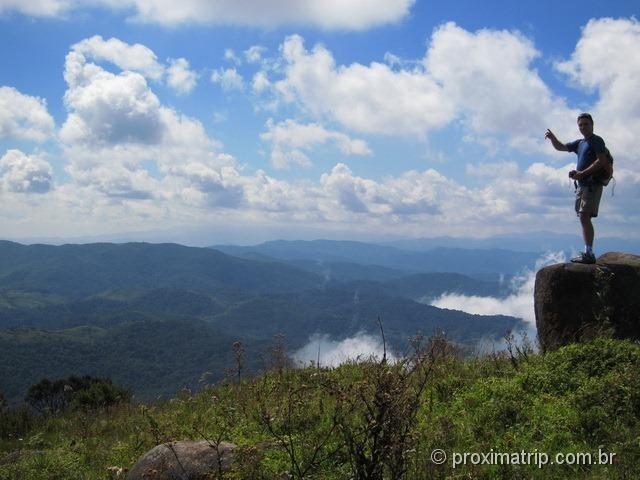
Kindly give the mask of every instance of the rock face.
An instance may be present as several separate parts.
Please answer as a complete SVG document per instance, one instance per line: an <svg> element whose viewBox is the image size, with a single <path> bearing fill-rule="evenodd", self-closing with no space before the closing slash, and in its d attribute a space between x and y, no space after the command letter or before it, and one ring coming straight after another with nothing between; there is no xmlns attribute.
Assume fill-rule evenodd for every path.
<svg viewBox="0 0 640 480"><path fill-rule="evenodd" d="M217 448L208 441L183 441L163 444L156 446L146 454L132 467L127 476L127 480L210 480L219 478L219 472L228 470L233 460L233 452L235 445L221 441Z"/></svg>
<svg viewBox="0 0 640 480"><path fill-rule="evenodd" d="M598 335L605 334L618 338L640 339L640 257L626 253L610 252L599 257L596 264L590 265L565 263L548 266L538 271L535 284L535 314L539 340L543 351L552 350L566 344L590 339Z"/></svg>

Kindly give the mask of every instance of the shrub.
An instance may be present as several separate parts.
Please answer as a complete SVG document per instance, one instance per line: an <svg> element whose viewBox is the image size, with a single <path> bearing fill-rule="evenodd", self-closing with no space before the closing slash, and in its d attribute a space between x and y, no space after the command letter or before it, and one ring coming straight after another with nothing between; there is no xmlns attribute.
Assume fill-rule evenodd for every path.
<svg viewBox="0 0 640 480"><path fill-rule="evenodd" d="M88 410L102 408L129 401L131 397L130 392L123 388L114 384L110 379L97 378L89 376L78 377L72 376L68 378L52 381L45 379L30 387L25 398L26 403L41 413L57 414L68 408Z"/></svg>

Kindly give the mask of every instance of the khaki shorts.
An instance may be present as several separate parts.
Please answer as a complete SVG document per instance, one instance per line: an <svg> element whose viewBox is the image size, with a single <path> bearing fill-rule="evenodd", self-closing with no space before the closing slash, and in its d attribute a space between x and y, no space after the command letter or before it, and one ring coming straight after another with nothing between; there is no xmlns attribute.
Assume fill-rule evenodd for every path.
<svg viewBox="0 0 640 480"><path fill-rule="evenodd" d="M603 189L603 185L594 185L592 186L579 186L576 191L575 211L579 215L584 212L590 212L591 217L597 217L598 213L599 205Z"/></svg>

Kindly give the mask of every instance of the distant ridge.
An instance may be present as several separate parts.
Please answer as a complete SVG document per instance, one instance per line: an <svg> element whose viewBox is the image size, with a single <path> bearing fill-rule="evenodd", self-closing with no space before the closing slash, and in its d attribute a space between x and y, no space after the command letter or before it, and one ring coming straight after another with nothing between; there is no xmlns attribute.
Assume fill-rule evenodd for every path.
<svg viewBox="0 0 640 480"><path fill-rule="evenodd" d="M315 288L323 283L322 277L284 264L271 264L237 258L212 249L182 246L177 244L160 244L138 243L115 244L101 243L81 245L23 245L3 240L0 244L0 288L25 289L70 295L80 297L119 287L205 289L225 287L239 289L252 293L272 293Z"/></svg>
<svg viewBox="0 0 640 480"><path fill-rule="evenodd" d="M262 255L283 261L311 260L318 262L347 262L364 265L372 265L414 273L437 272L455 272L469 275L480 274L513 274L521 271L523 267L533 267L540 252L519 252L502 249L490 249L486 250L446 248L442 247L425 251L410 251L390 246L360 242L323 240L305 241L295 241L277 240L251 246L218 245L211 247L231 255L243 256L250 255Z"/></svg>
<svg viewBox="0 0 640 480"><path fill-rule="evenodd" d="M545 231L522 234L497 235L485 238L441 237L410 239L382 242L378 244L413 251L426 251L445 246L453 248L474 249L503 249L526 252L569 251L582 248L582 239L576 228L576 234L559 234ZM612 237L597 238L596 244L599 251L626 251L640 254L640 239Z"/></svg>

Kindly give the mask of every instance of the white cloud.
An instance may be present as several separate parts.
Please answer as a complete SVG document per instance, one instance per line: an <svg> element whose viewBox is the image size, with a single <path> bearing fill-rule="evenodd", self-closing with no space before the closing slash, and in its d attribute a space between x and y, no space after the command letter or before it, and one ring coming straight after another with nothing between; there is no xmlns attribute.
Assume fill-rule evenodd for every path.
<svg viewBox="0 0 640 480"><path fill-rule="evenodd" d="M330 173L321 175L321 185L324 191L331 203L329 211L339 212L344 211L355 213L370 213L370 207L366 204L373 204L377 198L382 198L378 195L379 189L378 184L374 181L354 176L348 166L342 163L335 166Z"/></svg>
<svg viewBox="0 0 640 480"><path fill-rule="evenodd" d="M194 200L199 194L209 206L216 202L211 199L222 194L214 191L214 176L229 164L215 151L220 147L218 142L210 138L199 121L180 114L162 105L141 74L127 70L116 74L109 72L97 65L87 62L87 58L74 47L66 58L65 73L68 89L65 95L65 104L69 113L60 133L65 155L68 162L66 169L73 181L84 193L89 189L96 195L95 205L105 207L100 198L108 200L108 205L119 205L128 212L132 210L139 214L149 215L149 208L140 206L151 200L156 203L152 211L153 215L171 215L176 207L167 203L172 199L184 200L185 207L199 204ZM188 88L191 78L186 60L180 59L173 62L176 71L169 70L169 84L177 88Z"/></svg>
<svg viewBox="0 0 640 480"><path fill-rule="evenodd" d="M514 32L468 32L450 23L435 31L423 63L392 60L393 68L379 63L338 65L330 52L321 45L307 51L300 36L286 38L279 59L266 59L262 50L246 57L246 62L261 59L252 86L255 93L276 92L281 102L300 106L311 118L287 110L302 121L276 119L268 124L262 139L271 143L272 163L282 166L310 162L318 148L336 148L348 155L369 155L370 147L351 132L422 135L460 119L465 139L497 149L500 161L479 158L465 168L475 181L442 174L434 169L412 170L376 179L341 162L315 180L287 181L269 176L262 171L247 173L246 158L237 163L220 152L221 145L209 136L201 122L166 107L154 93L150 79L165 79L171 87L172 75L144 45L137 49L118 40L94 37L73 46L65 65L67 119L59 133L71 181L52 190L46 168L33 159L21 162L33 169L12 166L4 171L2 221L13 213L53 224L44 215L10 202L22 191L49 191L48 195L30 195L29 203L46 197L51 203L38 206L55 217L95 225L111 221L123 228L160 227L168 224L235 221L268 225L301 225L321 229L417 236L508 233L557 226L565 231L579 231L572 214L572 190L566 173L575 159L567 155L564 163L520 165L502 147L505 140L518 149L552 148L541 139L545 127L568 124L575 134L574 115L541 81L534 68L538 53L528 39ZM633 111L621 109L620 119L611 115L622 91L635 110L631 79L637 77L631 50L627 64L611 77L601 77L592 72L580 43L571 59L562 68L579 86L601 91L596 120L597 128L617 127L604 137L613 148L619 182L615 199L604 198L598 228L608 221L622 230L638 222L637 205L640 178L628 161L638 153L634 142L627 144L625 138L635 127ZM29 106L0 109L0 130L4 136L44 139L54 131L44 101L2 86L0 97L27 99ZM583 32L583 40L636 42L637 21L592 22ZM244 88L245 82L234 68L214 72L223 88ZM498 72L492 72L487 57L500 56ZM520 107L531 124L525 129L515 112ZM18 114L44 112L42 123ZM470 52L466 65L458 64L463 52ZM173 64L190 73L182 58ZM124 72L91 62L109 62ZM36 133L15 133L32 127ZM450 66L440 57L452 57ZM334 131L322 126L338 124ZM30 179L44 178L40 185Z"/></svg>
<svg viewBox="0 0 640 480"><path fill-rule="evenodd" d="M303 39L297 35L286 38L281 50L286 63L285 78L276 83L275 87L285 102L296 102L306 111L318 117L328 117L351 129L369 133L422 135L430 130L444 126L453 119L454 112L453 105L440 86L421 70L394 72L387 64L373 63L369 66L358 64L337 67L331 53L319 44L310 53L304 48Z"/></svg>
<svg viewBox="0 0 640 480"><path fill-rule="evenodd" d="M640 151L637 141L637 133L640 128L640 98L637 93L638 78L640 78L640 58L637 53L640 48L640 23L636 18L624 19L603 18L589 21L582 31L582 36L569 60L557 63L556 68L567 75L578 86L598 93L598 100L593 109L596 133L602 135L616 157L626 161L638 158Z"/></svg>
<svg viewBox="0 0 640 480"><path fill-rule="evenodd" d="M16 11L27 15L44 16L57 16L93 5L106 6L118 10L134 11L137 20L168 25L192 23L273 27L290 24L305 25L327 29L361 30L398 21L407 15L415 0L352 0L347 2L339 0L272 0L268 2L260 0L183 0L178 6L173 2L165 0L93 0L89 3L78 0L39 0L26 2L17 0L0 0L0 13L7 11Z"/></svg>
<svg viewBox="0 0 640 480"><path fill-rule="evenodd" d="M83 58L73 51L67 57L65 76L70 86L65 95L65 104L70 113L60 132L61 139L66 143L84 142L89 143L112 144L127 142L151 144L159 142L163 134L163 125L160 120L160 101L149 89L143 75L131 72L126 72L116 75L101 69L92 64L83 64Z"/></svg>
<svg viewBox="0 0 640 480"><path fill-rule="evenodd" d="M229 68L227 69L222 69L214 70L211 76L211 80L213 83L217 83L221 85L222 89L226 91L239 90L244 90L244 81L242 77L235 68Z"/></svg>
<svg viewBox="0 0 640 480"><path fill-rule="evenodd" d="M209 139L199 121L179 115L172 110L163 106L158 98L149 87L143 75L127 70L116 74L108 71L93 63L88 62L86 56L74 49L66 56L65 69L65 76L68 86L64 99L69 115L60 132L60 137L67 146L76 146L80 143L94 147L122 146L127 144L150 147L162 145L160 156L166 156L167 149L188 148L201 154L203 150L214 148L218 144ZM146 156L152 158L159 154L149 149ZM186 66L182 61L176 61L179 69Z"/></svg>
<svg viewBox="0 0 640 480"><path fill-rule="evenodd" d="M497 177L481 177L478 187L470 187L446 177L434 169L422 171L410 171L376 180L355 175L347 165L339 164L321 176L319 209L327 221L352 223L410 236L467 235L471 232L478 236L527 230L545 230L549 224L566 226L565 232L576 226L572 212L574 192L567 176L570 164L557 168L536 162L521 172L512 162Z"/></svg>
<svg viewBox="0 0 640 480"><path fill-rule="evenodd" d="M4 156L0 159L0 190L9 192L24 193L45 193L52 189L53 182L53 172L50 164L38 155L33 155L29 156L18 150L13 149L7 151Z"/></svg>
<svg viewBox="0 0 640 480"><path fill-rule="evenodd" d="M115 38L105 41L97 35L74 45L66 58L64 76L68 86L64 99L69 115L60 132L60 138L68 145L80 143L105 146L112 145L133 144L156 145L163 142L166 137L176 134L166 129L174 126L166 122L181 123L169 110L162 106L159 99L148 86L145 76L160 80L165 68L157 62L154 53L143 45L129 45ZM180 91L187 91L194 86L195 74L188 70L188 62L184 59L173 60L169 69L168 84ZM119 73L113 73L89 61L91 59L107 61L124 70Z"/></svg>
<svg viewBox="0 0 640 480"><path fill-rule="evenodd" d="M330 142L335 144L344 155L371 155L371 151L365 141L358 139L352 139L344 133L328 130L318 124L301 124L289 119L276 124L270 118L267 123L267 132L260 134L261 139L272 143L271 162L274 167L280 169L288 168L292 164L298 164L305 167L311 166L311 162L305 153L316 147Z"/></svg>
<svg viewBox="0 0 640 480"><path fill-rule="evenodd" d="M199 75L190 69L189 63L185 58L169 59L167 67L158 61L154 51L141 44L128 44L116 38L105 40L98 34L90 38L85 39L73 45L71 53L67 56L66 71L66 78L69 83L81 84L84 76L91 77L91 72L96 70L95 65L88 62L92 60L97 63L108 62L126 72L135 72L146 78L160 82L166 75L166 83L180 94L189 93L195 86Z"/></svg>
<svg viewBox="0 0 640 480"><path fill-rule="evenodd" d="M262 71L255 73L253 78L252 85L252 90L256 93L260 93L270 88L271 84L266 73Z"/></svg>
<svg viewBox="0 0 640 480"><path fill-rule="evenodd" d="M379 182L354 175L346 164L338 164L328 173L322 175L320 181L321 189L327 197L327 202L323 205L325 213L329 218L339 215L349 214L366 215L372 218L385 218L389 221L402 223L407 221L426 222L432 226L439 220L457 221L470 213L465 209L459 208L472 199L472 192L449 180L434 170L430 169L424 172L408 171L397 177L388 177Z"/></svg>
<svg viewBox="0 0 640 480"><path fill-rule="evenodd" d="M189 170L194 170L194 164L203 165L211 171L220 170L227 167L229 162L216 152L220 144L208 137L201 123L196 120L180 115L165 107L159 107L157 121L162 127L161 134L154 143L130 142L128 138L123 138L118 142L101 142L92 137L78 141L70 141L64 149L68 162L67 169L74 182L82 186L89 187L111 199L140 200L153 200L159 205L174 198L181 199L187 198L183 193L190 189L201 192L204 196L208 195L206 179L200 178ZM194 204L192 195L188 205Z"/></svg>
<svg viewBox="0 0 640 480"><path fill-rule="evenodd" d="M167 70L167 84L181 94L185 94L191 92L196 86L198 76L196 72L190 70L189 62L185 58L170 59L170 65Z"/></svg>
<svg viewBox="0 0 640 480"><path fill-rule="evenodd" d="M315 364L319 361L320 366L325 367L336 367L349 361L366 360L373 358L380 360L383 356L385 352L382 341L377 337L364 333L360 333L355 336L340 340L332 340L329 335L314 334L310 339L309 343L294 353L293 356L294 360L303 365ZM386 355L387 360L393 362L397 360L394 354L387 348Z"/></svg>
<svg viewBox="0 0 640 480"><path fill-rule="evenodd" d="M121 69L139 73L150 79L159 80L162 76L164 72L164 67L158 62L155 53L144 45L138 44L130 45L116 38L104 40L101 36L97 35L84 40L72 46L73 51L78 53L89 59L93 59L97 61L107 61L115 65Z"/></svg>
<svg viewBox="0 0 640 480"><path fill-rule="evenodd" d="M259 63L262 59L263 55L267 50L267 48L259 45L255 45L244 51L245 57L248 63Z"/></svg>
<svg viewBox="0 0 640 480"><path fill-rule="evenodd" d="M518 32L487 30L482 30L472 33L452 23L447 23L434 31L424 62L426 69L436 82L442 86L444 93L455 105L456 109L463 117L472 131L481 134L506 134L511 146L524 151L534 151L547 149L541 134L548 125L556 125L574 117L574 112L567 108L563 99L555 97L540 77L532 64L540 55L531 41Z"/></svg>
<svg viewBox="0 0 640 480"><path fill-rule="evenodd" d="M258 170L254 175L240 177L239 179L243 186L248 209L258 212L255 217L255 221L263 221L268 218L289 223L317 221L323 224L324 220L319 208L319 204L324 201L324 196L316 184L310 181L304 181L290 182L277 179L268 175L263 170Z"/></svg>
<svg viewBox="0 0 640 480"><path fill-rule="evenodd" d="M423 62L402 60L388 53L384 58L388 63L337 65L331 52L321 45L317 45L310 51L306 50L302 37L295 35L287 38L281 46L284 78L274 82L274 89L282 102L296 104L305 112L317 118L327 118L355 131L393 135L411 135L422 137L434 130L450 125L457 119L462 119L467 138L482 144L493 144L496 150L504 149L504 144L524 152L548 152L549 148L542 135L546 128L565 124L578 112L569 108L563 98L555 96L540 77L534 63L540 55L531 41L518 32L487 30L470 32L452 23L447 23L433 31Z"/></svg>
<svg viewBox="0 0 640 480"><path fill-rule="evenodd" d="M185 222L229 221L224 215L234 215L234 221L267 224L289 224L312 225L318 228L340 228L410 235L465 233L472 229L477 235L494 233L497 220L505 231L546 223L549 219L566 218L572 194L567 191L566 170L535 164L521 172L511 164L509 168L480 164L468 166L485 182L481 187L469 188L432 169L406 172L376 180L355 174L346 164L339 164L315 181L282 181L259 171L247 175L234 159L219 152L220 144L209 137L202 124L163 105L151 89L143 75L128 70L116 74L88 61L82 53L72 49L67 58L64 75L69 87L64 97L69 114L60 134L71 182L55 189L54 215L72 214L78 218L107 220L115 225L156 225ZM262 139L272 143L272 160L280 165L309 161L306 155L321 146L332 146L349 155L366 155L371 151L365 142L313 122L303 123L288 120L269 123ZM319 48L309 55L296 40L285 43L285 57L306 62L308 57L328 55ZM328 71L344 80L343 73L355 67L338 68L334 65ZM321 61L315 67L326 70ZM385 75L396 75L388 68Z"/></svg>
<svg viewBox="0 0 640 480"><path fill-rule="evenodd" d="M486 163L472 164L466 164L466 174L472 177L489 179L503 177L514 178L518 171L518 167L517 162L512 161L510 162Z"/></svg>
<svg viewBox="0 0 640 480"><path fill-rule="evenodd" d="M0 0L0 14L15 11L27 15L36 16L53 17L58 16L66 12L75 3L69 0L36 0L32 1L16 0Z"/></svg>
<svg viewBox="0 0 640 480"><path fill-rule="evenodd" d="M239 174L235 168L235 161L229 157L219 159L224 165L212 165L195 161L182 165L171 166L167 170L167 179L169 183L177 182L176 195L187 203L209 207L213 206L227 208L237 208L244 203L244 190L239 178Z"/></svg>
<svg viewBox="0 0 640 480"><path fill-rule="evenodd" d="M82 187L90 187L107 197L126 200L144 200L153 199L156 191L160 191L158 182L150 176L148 172L132 165L128 166L118 162L111 161L95 164L90 169L84 168L82 164L72 163L67 169L77 184Z"/></svg>
<svg viewBox="0 0 640 480"><path fill-rule="evenodd" d="M547 254L538 260L533 271L526 270L520 275L513 279L511 287L512 293L505 298L470 296L446 293L431 302L431 305L441 308L464 311L468 313L482 315L507 315L523 319L527 322L531 330L535 332L534 290L536 273L541 268L545 266L566 261L564 254L560 252Z"/></svg>
<svg viewBox="0 0 640 480"><path fill-rule="evenodd" d="M0 138L8 137L42 142L51 136L55 127L53 119L47 110L46 100L23 94L14 88L5 86L0 86Z"/></svg>
<svg viewBox="0 0 640 480"><path fill-rule="evenodd" d="M225 60L229 61L237 65L241 65L242 64L242 60L238 57L233 49L227 48L226 50L225 48L224 56Z"/></svg>
<svg viewBox="0 0 640 480"><path fill-rule="evenodd" d="M467 172L478 176L484 186L479 187L474 194L487 202L488 211L481 210L484 219L497 221L503 226L508 226L512 228L516 225L537 224L537 229L541 230L546 229L549 223L562 222L562 224L571 225L574 188L566 173L572 168L572 163L556 168L537 161L521 171L513 161L494 164L467 165Z"/></svg>

